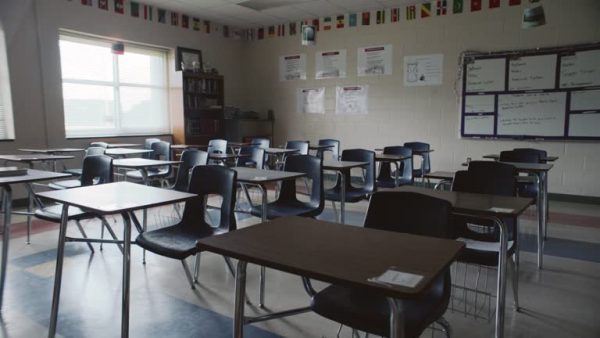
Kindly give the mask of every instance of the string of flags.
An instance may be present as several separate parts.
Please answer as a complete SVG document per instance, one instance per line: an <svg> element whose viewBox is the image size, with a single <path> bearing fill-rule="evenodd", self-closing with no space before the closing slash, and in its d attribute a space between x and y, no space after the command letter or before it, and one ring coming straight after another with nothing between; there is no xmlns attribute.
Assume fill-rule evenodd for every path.
<svg viewBox="0 0 600 338"><path fill-rule="evenodd" d="M156 21L157 23L199 31L209 34L218 32L226 38L231 38L250 40L262 40L266 38L278 37L291 36L298 34L302 25L313 25L317 31L322 30L327 31L354 27L386 24L386 16L391 24L401 22L403 16L405 21L411 21L419 19L424 19L435 16L445 16L449 14L458 14L481 11L485 6L491 10L502 7L504 2L509 6L518 6L525 1L519 0L435 0L425 1L415 4L411 4L401 7L337 15L282 24L265 27L246 29L241 29L218 24L192 16L131 0L74 0L80 1L82 5L94 7L108 12L112 11L117 14L130 16L148 21Z"/></svg>

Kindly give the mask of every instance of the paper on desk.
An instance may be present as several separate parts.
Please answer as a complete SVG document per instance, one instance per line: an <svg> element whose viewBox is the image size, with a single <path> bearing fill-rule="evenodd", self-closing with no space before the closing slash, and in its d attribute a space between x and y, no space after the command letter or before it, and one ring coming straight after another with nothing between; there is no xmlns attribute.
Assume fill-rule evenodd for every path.
<svg viewBox="0 0 600 338"><path fill-rule="evenodd" d="M508 208L492 207L487 210L498 213L511 213L515 210L510 208Z"/></svg>
<svg viewBox="0 0 600 338"><path fill-rule="evenodd" d="M416 287L423 278L424 276L415 274L403 272L390 268L381 275L373 278L369 279L369 281L373 282L400 286L413 288Z"/></svg>

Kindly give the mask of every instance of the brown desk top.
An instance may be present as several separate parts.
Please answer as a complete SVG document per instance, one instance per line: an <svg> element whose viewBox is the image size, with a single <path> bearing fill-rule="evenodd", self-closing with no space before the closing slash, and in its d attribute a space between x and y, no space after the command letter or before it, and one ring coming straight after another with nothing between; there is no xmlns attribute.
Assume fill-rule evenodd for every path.
<svg viewBox="0 0 600 338"><path fill-rule="evenodd" d="M27 174L25 175L10 176L0 177L0 185L12 184L17 183L22 183L38 181L56 179L70 177L71 174L37 170L31 169L27 169Z"/></svg>
<svg viewBox="0 0 600 338"><path fill-rule="evenodd" d="M312 150L320 150L329 149L334 147L334 145L309 145L309 149Z"/></svg>
<svg viewBox="0 0 600 338"><path fill-rule="evenodd" d="M553 168L553 164L541 163L533 163L511 162L500 162L515 166L516 169L521 172L546 172Z"/></svg>
<svg viewBox="0 0 600 338"><path fill-rule="evenodd" d="M115 167L132 168L138 169L141 168L145 168L161 166L179 164L182 162L180 161L168 161L148 159L138 158L128 158L124 159L117 159L112 162Z"/></svg>
<svg viewBox="0 0 600 338"><path fill-rule="evenodd" d="M45 198L61 203L64 203L102 214L106 214L122 212L174 203L186 200L192 198L197 195L127 182L116 182L62 190L58 190L36 193L36 195Z"/></svg>
<svg viewBox="0 0 600 338"><path fill-rule="evenodd" d="M402 186L388 189L383 188L379 191L404 191L420 193L426 195L446 200L451 203L454 212L461 212L473 214L492 216L518 216L530 206L534 203L534 199L530 198L469 193L463 192L442 191L434 190L422 187L408 186ZM494 210L490 208L501 208Z"/></svg>
<svg viewBox="0 0 600 338"><path fill-rule="evenodd" d="M434 149L430 149L428 150L413 150L413 155L421 155L421 154L434 152ZM381 152L385 149L383 148L375 148L374 150L377 152Z"/></svg>
<svg viewBox="0 0 600 338"><path fill-rule="evenodd" d="M392 297L407 298L416 296L450 265L465 244L455 241L351 226L300 217L285 217L227 233L198 240L199 249L209 251L287 272L331 283L372 290ZM423 275L423 279L416 287L390 286L369 281L369 279L380 275L393 266L400 271Z"/></svg>
<svg viewBox="0 0 600 338"><path fill-rule="evenodd" d="M559 159L559 157L557 156L548 156L544 158L540 158L541 161L552 162L553 162ZM484 155L483 158L490 159L499 160L500 156L499 154L487 154L489 155Z"/></svg>
<svg viewBox="0 0 600 338"><path fill-rule="evenodd" d="M326 170L338 170L349 169L357 167L361 167L366 165L369 163L367 162L346 161L324 160L323 163L323 169Z"/></svg>
<svg viewBox="0 0 600 338"><path fill-rule="evenodd" d="M82 152L86 150L82 148L58 148L38 149L24 148L20 148L19 151L34 153L38 153L51 154L59 153L78 152Z"/></svg>
<svg viewBox="0 0 600 338"><path fill-rule="evenodd" d="M237 172L237 181L244 183L259 184L278 181L294 179L306 176L306 174L297 172L293 172L274 170L265 170L253 168L238 167L231 168Z"/></svg>
<svg viewBox="0 0 600 338"><path fill-rule="evenodd" d="M453 180L455 173L454 171L434 171L436 172L431 172L424 175L424 178L436 179L449 180Z"/></svg>
<svg viewBox="0 0 600 338"><path fill-rule="evenodd" d="M75 156L65 155L56 155L34 154L21 154L17 155L0 155L0 160L12 161L19 162L25 162L46 161L53 161L60 160L73 159Z"/></svg>
<svg viewBox="0 0 600 338"><path fill-rule="evenodd" d="M411 156L406 156L390 154L376 154L375 160L381 162L393 162L402 161L411 158Z"/></svg>

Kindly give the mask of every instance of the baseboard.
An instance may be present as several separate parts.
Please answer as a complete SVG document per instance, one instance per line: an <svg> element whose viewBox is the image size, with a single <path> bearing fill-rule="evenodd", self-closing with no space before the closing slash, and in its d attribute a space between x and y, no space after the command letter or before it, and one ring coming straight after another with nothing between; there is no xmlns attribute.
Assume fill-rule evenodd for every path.
<svg viewBox="0 0 600 338"><path fill-rule="evenodd" d="M553 201L569 202L587 204L600 205L600 197L592 196L585 196L575 195L563 194L549 193L548 198Z"/></svg>

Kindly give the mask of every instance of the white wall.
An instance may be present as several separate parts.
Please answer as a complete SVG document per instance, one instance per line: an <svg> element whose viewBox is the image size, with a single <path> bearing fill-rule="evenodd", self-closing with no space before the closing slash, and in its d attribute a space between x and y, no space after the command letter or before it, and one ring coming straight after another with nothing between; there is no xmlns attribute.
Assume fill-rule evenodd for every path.
<svg viewBox="0 0 600 338"><path fill-rule="evenodd" d="M320 138L336 138L341 140L342 148L374 148L417 140L430 143L435 150L432 154L432 170L458 170L467 156L477 160L483 155L517 147L532 147L546 149L550 154L560 156L550 174L549 192L593 196L600 196L600 142L533 142L470 140L460 138L460 118L458 100L454 92L454 83L457 79L459 53L466 50L493 51L547 47L600 41L600 0L542 0L548 25L526 30L520 29L523 6L509 7L503 2L503 8L471 13L405 21L403 16L400 23L391 23L388 16L385 25L373 25L318 32L316 46L306 47L300 45L300 36L275 37L247 43L245 56L246 107L262 111L274 109L276 121L275 136L277 144L289 139L307 139L314 142ZM444 80L441 86L403 87L403 55L444 54ZM356 52L357 48L378 44L393 44L393 75L377 77L356 77ZM369 115L348 117L335 115L335 85L369 84ZM347 79L315 80L314 52L332 49L347 49L348 60ZM326 86L326 114L322 116L307 116L296 112L295 89L307 86ZM278 56L296 53L307 53L307 81L278 81Z"/></svg>

